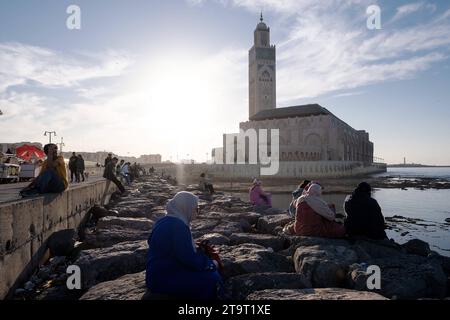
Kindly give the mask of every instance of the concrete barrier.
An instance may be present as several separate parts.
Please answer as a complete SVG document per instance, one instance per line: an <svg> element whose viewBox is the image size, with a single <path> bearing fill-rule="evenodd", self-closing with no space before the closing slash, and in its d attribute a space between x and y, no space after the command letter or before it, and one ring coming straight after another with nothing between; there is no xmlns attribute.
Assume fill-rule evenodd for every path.
<svg viewBox="0 0 450 320"><path fill-rule="evenodd" d="M307 178L313 179L326 178L338 178L369 175L376 173L386 172L386 164L382 163L368 163L352 161L285 161L279 163L279 169L277 174L273 176L265 176L268 178ZM188 178L198 178L201 172L206 172L210 177L217 178L231 178L240 179L244 178L249 179L256 177L261 177L260 172L260 165L242 164L160 164L153 167L159 171L177 178L180 182Z"/></svg>
<svg viewBox="0 0 450 320"><path fill-rule="evenodd" d="M32 272L39 264L46 251L46 242L50 235L57 231L67 229L75 229L79 227L90 208L96 204L100 204L106 184L105 180L92 182L73 187L61 194L50 194L45 196L12 202L0 204L0 299L5 299L15 287L30 276ZM115 187L110 187L109 195L113 192Z"/></svg>

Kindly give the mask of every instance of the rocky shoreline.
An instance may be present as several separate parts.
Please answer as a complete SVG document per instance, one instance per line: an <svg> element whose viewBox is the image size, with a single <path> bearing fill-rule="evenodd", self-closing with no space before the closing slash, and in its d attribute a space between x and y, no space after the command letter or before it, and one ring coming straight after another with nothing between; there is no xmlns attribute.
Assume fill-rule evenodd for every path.
<svg viewBox="0 0 450 320"><path fill-rule="evenodd" d="M14 299L62 300L159 300L172 298L146 293L145 284L145 263L148 246L146 242L154 222L165 214L165 203L179 190L189 190L200 197L200 215L192 224L192 232L195 239L208 239L219 252L225 266L224 280L229 297L236 300L301 300L324 299L342 300L425 299L444 299L450 295L450 258L441 256L431 250L427 243L419 240L412 240L403 245L388 241L350 240L287 236L281 233L282 227L292 219L284 211L273 209L265 212L255 213L251 205L222 192L210 197L191 187L173 186L166 180L156 176L142 178L133 185L125 196L115 194L107 208L94 207L90 213L90 220L80 233L80 238L73 249L60 249L57 256L51 259L39 269L23 287L17 290ZM69 291L66 286L66 269L68 265L77 265L81 268L83 290ZM370 264L381 268L381 289L369 290L367 286L367 268Z"/></svg>

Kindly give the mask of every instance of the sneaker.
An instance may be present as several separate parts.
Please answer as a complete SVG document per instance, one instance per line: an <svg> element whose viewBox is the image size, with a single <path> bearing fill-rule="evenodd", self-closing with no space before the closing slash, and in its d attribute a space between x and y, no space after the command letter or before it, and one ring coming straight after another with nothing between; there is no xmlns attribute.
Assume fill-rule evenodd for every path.
<svg viewBox="0 0 450 320"><path fill-rule="evenodd" d="M38 196L40 195L37 189L29 189L27 190L22 190L20 193L20 194L22 198L26 198Z"/></svg>

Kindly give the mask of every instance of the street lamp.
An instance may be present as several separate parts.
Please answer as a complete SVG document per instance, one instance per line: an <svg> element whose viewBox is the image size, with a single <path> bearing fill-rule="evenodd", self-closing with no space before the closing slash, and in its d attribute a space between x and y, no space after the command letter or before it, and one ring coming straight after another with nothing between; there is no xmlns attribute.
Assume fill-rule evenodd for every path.
<svg viewBox="0 0 450 320"><path fill-rule="evenodd" d="M62 142L58 143L60 151L61 156L63 152L63 146L64 148L65 144L63 141L63 137L61 137L61 141Z"/></svg>
<svg viewBox="0 0 450 320"><path fill-rule="evenodd" d="M44 134L44 136L48 136L46 135L49 134L49 142L51 145L52 141L52 133L55 137L56 136L56 132L54 131L45 131Z"/></svg>

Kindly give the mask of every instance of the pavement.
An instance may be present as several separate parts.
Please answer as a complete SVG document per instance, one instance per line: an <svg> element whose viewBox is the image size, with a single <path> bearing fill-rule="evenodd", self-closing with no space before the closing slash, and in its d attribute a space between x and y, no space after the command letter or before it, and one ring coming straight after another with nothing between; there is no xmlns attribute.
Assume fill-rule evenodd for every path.
<svg viewBox="0 0 450 320"><path fill-rule="evenodd" d="M29 182L24 182L21 183L0 184L0 203L10 202L15 201L23 199L22 198L19 193L22 189L29 185ZM105 179L99 176L90 176L88 181L80 183L73 183L69 184L69 190L88 184L94 183L101 180Z"/></svg>

